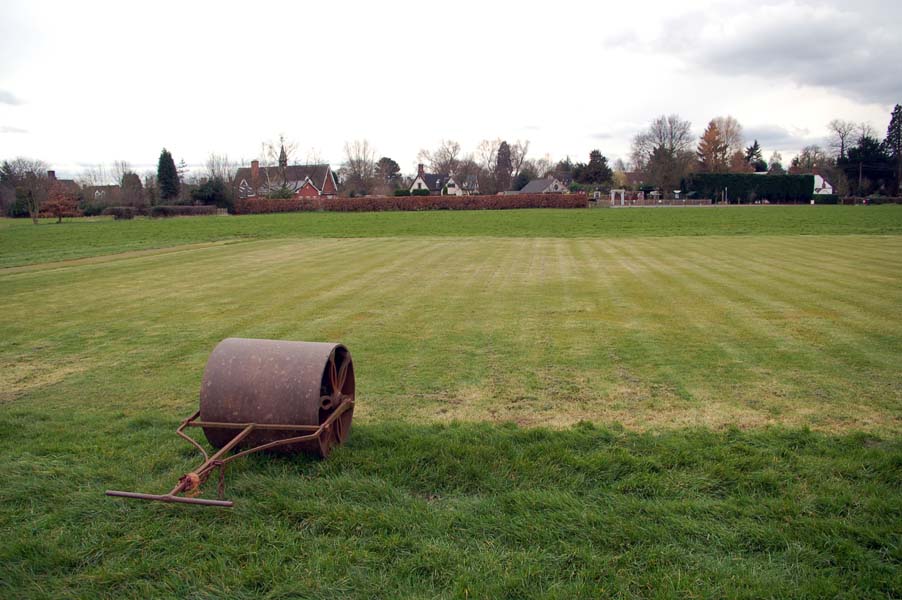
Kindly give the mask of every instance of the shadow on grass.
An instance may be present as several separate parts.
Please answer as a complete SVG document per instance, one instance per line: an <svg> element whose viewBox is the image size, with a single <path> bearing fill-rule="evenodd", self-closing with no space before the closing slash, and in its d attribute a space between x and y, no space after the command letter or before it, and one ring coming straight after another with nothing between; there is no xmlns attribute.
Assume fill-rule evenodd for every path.
<svg viewBox="0 0 902 600"><path fill-rule="evenodd" d="M52 461L42 457L31 470L7 465L2 509L7 537L0 545L0 593L20 597L77 590L77 595L185 595L245 597L397 597L401 596L510 597L686 596L892 596L898 593L901 448L900 440L853 434L840 436L786 429L720 432L689 430L641 434L583 424L566 430L523 429L513 425L465 424L426 426L392 423L355 425L350 442L325 461L255 454L230 466L225 494L237 503L234 509L197 508L103 498L103 484L155 492L193 459L163 432L157 419L122 421L104 435L129 437L129 459L143 461L136 469L117 469L114 453L88 460L78 473L92 485L64 470L56 472L57 482L70 490L64 503L27 493L31 480Z"/></svg>

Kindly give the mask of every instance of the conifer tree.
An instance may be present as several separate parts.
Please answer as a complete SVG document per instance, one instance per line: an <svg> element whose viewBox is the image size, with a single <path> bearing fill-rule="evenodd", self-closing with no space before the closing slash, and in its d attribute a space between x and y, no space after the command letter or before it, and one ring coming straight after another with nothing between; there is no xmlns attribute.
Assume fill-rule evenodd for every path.
<svg viewBox="0 0 902 600"><path fill-rule="evenodd" d="M895 195L899 196L902 185L902 105L896 104L891 114L891 119L887 130L887 134L883 143L884 151L895 163Z"/></svg>
<svg viewBox="0 0 902 600"><path fill-rule="evenodd" d="M504 191L509 189L511 184L511 178L513 169L512 164L510 146L506 141L502 141L498 148L495 173L496 186L499 192Z"/></svg>
<svg viewBox="0 0 902 600"><path fill-rule="evenodd" d="M159 158L157 174L157 179L160 192L160 198L163 200L170 200L178 197L180 189L180 185L179 176L174 161L170 152L164 148L161 153Z"/></svg>
<svg viewBox="0 0 902 600"><path fill-rule="evenodd" d="M715 120L712 120L708 125L700 140L697 151L698 158L702 171L712 173L726 172L728 165L728 145L725 141Z"/></svg>

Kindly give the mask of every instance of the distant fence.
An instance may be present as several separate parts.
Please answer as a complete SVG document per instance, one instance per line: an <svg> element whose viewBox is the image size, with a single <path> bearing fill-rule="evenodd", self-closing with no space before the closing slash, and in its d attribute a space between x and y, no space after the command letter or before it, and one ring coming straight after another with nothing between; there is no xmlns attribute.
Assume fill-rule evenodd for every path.
<svg viewBox="0 0 902 600"><path fill-rule="evenodd" d="M554 194L519 194L513 195L449 196L387 196L348 198L311 198L281 199L255 198L240 199L235 202L235 214L263 214L267 213L320 211L339 212L418 211L441 210L496 210L538 208L557 208L570 209L587 207L587 196L579 194L568 195Z"/></svg>
<svg viewBox="0 0 902 600"><path fill-rule="evenodd" d="M649 198L622 198L617 197L613 201L609 198L598 199L598 206L608 206L617 208L622 207L642 207L665 206L707 206L712 204L712 200L708 199L690 198L686 199L666 198L659 199Z"/></svg>

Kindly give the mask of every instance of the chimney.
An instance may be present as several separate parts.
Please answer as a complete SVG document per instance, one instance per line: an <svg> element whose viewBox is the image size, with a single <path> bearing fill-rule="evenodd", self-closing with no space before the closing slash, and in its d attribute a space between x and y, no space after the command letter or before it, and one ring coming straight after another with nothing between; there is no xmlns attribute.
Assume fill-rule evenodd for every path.
<svg viewBox="0 0 902 600"><path fill-rule="evenodd" d="M419 165L418 163L418 168L417 175L420 177L424 177L425 173L424 168L424 164L420 163Z"/></svg>
<svg viewBox="0 0 902 600"><path fill-rule="evenodd" d="M255 187L259 177L259 160L251 160L251 170L252 186Z"/></svg>
<svg viewBox="0 0 902 600"><path fill-rule="evenodd" d="M53 170L48 170L47 174L49 180L54 181L56 180L55 171Z"/></svg>

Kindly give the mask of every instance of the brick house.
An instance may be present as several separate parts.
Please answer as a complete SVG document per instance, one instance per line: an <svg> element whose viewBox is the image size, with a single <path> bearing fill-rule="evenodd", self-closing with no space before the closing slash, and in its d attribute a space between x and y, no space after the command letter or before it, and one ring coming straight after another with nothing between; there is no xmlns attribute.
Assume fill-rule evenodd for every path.
<svg viewBox="0 0 902 600"><path fill-rule="evenodd" d="M250 167L242 167L237 170L234 181L238 198L248 198L267 195L277 190L286 189L292 192L294 197L335 197L338 193L338 183L329 164L301 165L292 165L282 164L278 166L260 167L258 160L253 160Z"/></svg>

